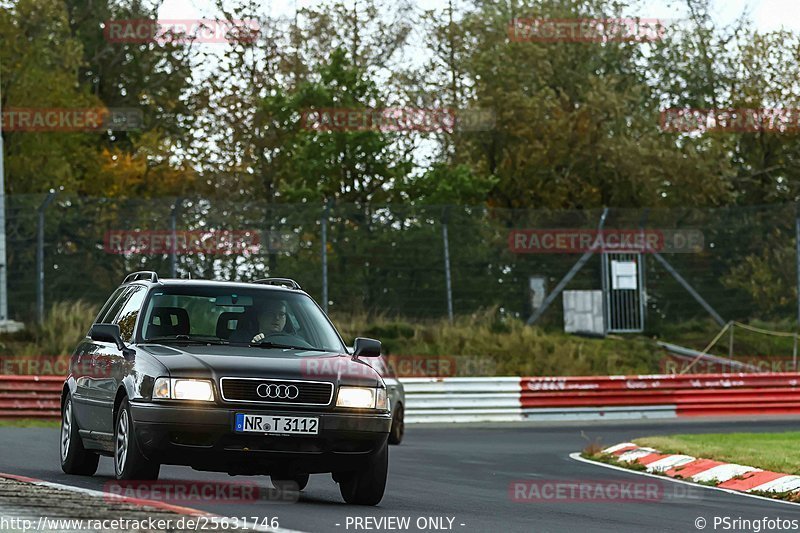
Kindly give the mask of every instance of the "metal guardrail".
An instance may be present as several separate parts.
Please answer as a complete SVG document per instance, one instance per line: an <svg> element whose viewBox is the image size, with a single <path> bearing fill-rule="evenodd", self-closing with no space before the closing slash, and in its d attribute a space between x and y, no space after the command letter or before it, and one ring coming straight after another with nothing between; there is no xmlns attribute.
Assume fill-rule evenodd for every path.
<svg viewBox="0 0 800 533"><path fill-rule="evenodd" d="M482 378L401 378L406 394L405 419L406 423L452 422L457 423L466 422L497 421L504 422L523 420L520 403L520 378L514 377Z"/></svg>
<svg viewBox="0 0 800 533"><path fill-rule="evenodd" d="M511 422L529 420L576 420L778 414L800 414L800 373L659 375L582 377L402 378L406 393L406 423ZM0 376L0 418L58 418L60 414L60 394L63 378L58 376L6 376Z"/></svg>
<svg viewBox="0 0 800 533"><path fill-rule="evenodd" d="M60 395L65 378L58 376L28 376L0 375L0 419L29 418L47 419L60 417Z"/></svg>
<svg viewBox="0 0 800 533"><path fill-rule="evenodd" d="M800 373L656 375L634 376L490 378L419 378L403 379L407 395L406 418L408 423L544 420L574 420L664 418L695 416L755 415L764 414L800 414Z"/></svg>

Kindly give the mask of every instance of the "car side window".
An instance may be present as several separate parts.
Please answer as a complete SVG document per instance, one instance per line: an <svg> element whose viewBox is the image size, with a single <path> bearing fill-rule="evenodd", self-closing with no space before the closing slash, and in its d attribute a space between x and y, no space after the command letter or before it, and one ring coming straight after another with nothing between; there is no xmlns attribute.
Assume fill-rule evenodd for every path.
<svg viewBox="0 0 800 533"><path fill-rule="evenodd" d="M126 287L118 287L112 294L105 303L98 314L96 318L94 323L104 323L103 320L106 315L118 300L123 292L125 291Z"/></svg>
<svg viewBox="0 0 800 533"><path fill-rule="evenodd" d="M112 323L119 324L121 337L126 343L132 340L137 317L138 316L147 291L142 286L134 286L124 305Z"/></svg>
<svg viewBox="0 0 800 533"><path fill-rule="evenodd" d="M120 295L108 309L98 317L98 323L102 323L104 324L111 323L125 304L132 293L133 287L124 287Z"/></svg>

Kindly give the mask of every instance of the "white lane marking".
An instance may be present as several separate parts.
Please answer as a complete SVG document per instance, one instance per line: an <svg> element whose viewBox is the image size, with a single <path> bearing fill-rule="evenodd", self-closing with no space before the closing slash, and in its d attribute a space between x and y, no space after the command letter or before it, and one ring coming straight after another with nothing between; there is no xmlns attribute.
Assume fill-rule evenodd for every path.
<svg viewBox="0 0 800 533"><path fill-rule="evenodd" d="M639 447L634 443L629 442L625 442L607 448L603 450L602 449L603 453L612 453L626 447L636 446Z"/></svg>
<svg viewBox="0 0 800 533"><path fill-rule="evenodd" d="M792 475L786 475L784 476L749 489L749 491L780 492L786 492L800 489L800 476Z"/></svg>
<svg viewBox="0 0 800 533"><path fill-rule="evenodd" d="M691 479L698 482L717 481L719 484L725 482L735 477L751 472L762 470L747 466L729 463L725 463L708 469L692 476Z"/></svg>
<svg viewBox="0 0 800 533"><path fill-rule="evenodd" d="M651 463L647 465L647 471L654 472L664 472L671 469L688 463L696 460L696 458L691 456L686 455L674 454Z"/></svg>
<svg viewBox="0 0 800 533"><path fill-rule="evenodd" d="M765 501L800 507L800 503L797 503L779 499L775 499L749 493L742 491L699 484L691 482L651 473L639 471L586 459L579 452L575 452L568 455L571 459L592 465L611 469L635 475L640 475L677 483L689 485L703 489L714 490L749 498L753 498Z"/></svg>

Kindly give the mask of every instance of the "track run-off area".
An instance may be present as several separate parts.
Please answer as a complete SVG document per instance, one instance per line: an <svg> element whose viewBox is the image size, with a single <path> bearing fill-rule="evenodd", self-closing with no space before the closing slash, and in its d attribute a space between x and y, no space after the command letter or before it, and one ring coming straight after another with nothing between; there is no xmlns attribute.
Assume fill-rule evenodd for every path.
<svg viewBox="0 0 800 533"><path fill-rule="evenodd" d="M800 505L770 501L621 471L575 460L570 454L581 451L590 441L608 445L644 436L677 433L775 432L797 430L800 417L752 417L731 419L687 419L653 421L486 424L408 427L404 443L390 448L390 476L384 500L376 508L344 505L336 485L328 475L314 475L296 503L266 501L242 502L204 498L178 504L229 517L277 517L280 527L303 531L373 531L379 530L438 531L642 531L655 528L660 531L698 531L698 524L706 524L705 530L714 531L713 520L758 520L769 519L800 520ZM57 428L22 428L4 427L0 429L0 472L31 477L71 486L102 491L113 481L113 467L110 458L101 458L99 471L93 478L70 476L60 472ZM267 477L246 477L193 471L189 468L164 466L159 481L246 482L270 487ZM604 495L558 491L558 486L582 483L604 488ZM614 492L625 486L630 492Z"/></svg>

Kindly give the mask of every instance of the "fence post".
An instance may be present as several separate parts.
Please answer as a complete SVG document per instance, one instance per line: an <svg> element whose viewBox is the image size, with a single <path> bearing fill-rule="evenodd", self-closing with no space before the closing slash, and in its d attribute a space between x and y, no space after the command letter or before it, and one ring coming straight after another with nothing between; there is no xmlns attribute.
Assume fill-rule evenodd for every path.
<svg viewBox="0 0 800 533"><path fill-rule="evenodd" d="M327 234L329 214L332 202L329 200L326 202L321 220L321 251L322 273L322 306L323 310L327 315L328 311L328 276L327 253Z"/></svg>
<svg viewBox="0 0 800 533"><path fill-rule="evenodd" d="M452 290L451 277L451 271L449 249L448 222L449 212L449 208L445 207L443 211L442 226L442 233L444 252L444 261L446 285L448 318L450 323L454 321L453 310Z"/></svg>
<svg viewBox="0 0 800 533"><path fill-rule="evenodd" d="M4 164L4 150L2 130L2 120L0 120L0 327L5 328L8 324L8 319L7 266L6 220L6 206L5 187ZM2 116L2 105L0 105L0 116ZM0 93L0 102L2 102L2 96Z"/></svg>
<svg viewBox="0 0 800 533"><path fill-rule="evenodd" d="M37 210L37 237L36 260L36 270L37 322L41 325L44 321L44 241L45 211L53 200L56 194L55 189L51 189Z"/></svg>
<svg viewBox="0 0 800 533"><path fill-rule="evenodd" d="M183 197L178 197L172 207L170 215L171 246L170 257L170 272L172 278L177 278L177 233L176 229L178 212L182 205Z"/></svg>
<svg viewBox="0 0 800 533"><path fill-rule="evenodd" d="M729 346L728 355L729 359L732 359L734 354L734 334L735 324L732 320L729 332Z"/></svg>
<svg viewBox="0 0 800 533"><path fill-rule="evenodd" d="M797 329L800 329L800 216L796 215L796 265L797 287ZM796 212L797 210L797 203L796 205Z"/></svg>

